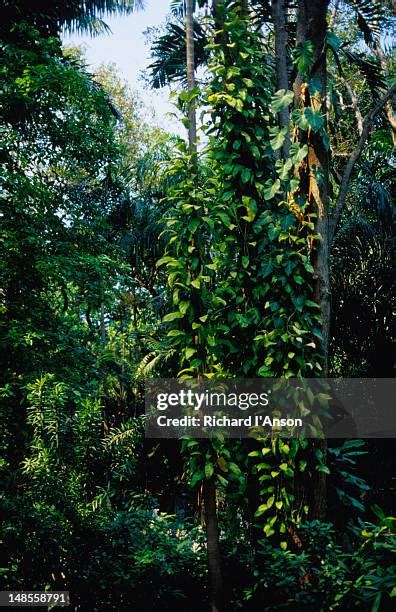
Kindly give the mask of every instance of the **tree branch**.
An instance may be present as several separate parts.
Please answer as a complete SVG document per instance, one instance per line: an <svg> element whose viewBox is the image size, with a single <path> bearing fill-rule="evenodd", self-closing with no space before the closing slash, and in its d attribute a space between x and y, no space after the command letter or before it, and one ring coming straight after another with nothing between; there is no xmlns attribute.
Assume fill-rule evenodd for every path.
<svg viewBox="0 0 396 612"><path fill-rule="evenodd" d="M396 82L382 97L373 108L366 116L363 122L362 132L355 148L351 154L345 168L343 175L337 200L332 217L330 220L330 245L333 240L339 221L341 217L347 195L350 178L355 165L361 154L365 143L368 137L376 115L380 112L387 102L396 92Z"/></svg>
<svg viewBox="0 0 396 612"><path fill-rule="evenodd" d="M342 77L339 77L342 84L344 85L348 92L355 115L359 136L362 134L363 128L363 118L362 114L358 105L358 100L356 94L351 86L347 80Z"/></svg>
<svg viewBox="0 0 396 612"><path fill-rule="evenodd" d="M393 143L396 147L396 114L393 109L392 100L387 100L385 104L385 113L387 117L392 131L392 135ZM389 71L385 54L380 45L378 41L372 49L378 58L380 62L383 71L386 78L389 78Z"/></svg>
<svg viewBox="0 0 396 612"><path fill-rule="evenodd" d="M339 7L340 0L335 0L333 9L329 22L328 30L331 31L332 31L334 26L337 15L337 14Z"/></svg>

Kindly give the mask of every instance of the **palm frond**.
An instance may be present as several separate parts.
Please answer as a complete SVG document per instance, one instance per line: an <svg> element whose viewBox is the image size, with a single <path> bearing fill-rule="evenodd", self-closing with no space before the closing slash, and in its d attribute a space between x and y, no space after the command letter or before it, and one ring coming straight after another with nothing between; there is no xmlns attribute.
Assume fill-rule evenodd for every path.
<svg viewBox="0 0 396 612"><path fill-rule="evenodd" d="M105 15L118 14L129 14L136 10L144 8L144 0L67 0L43 0L39 3L28 0L16 0L12 2L2 2L2 20L0 24L0 34L6 38L12 35L12 25L24 20L46 35L57 35L63 29L67 31L82 31L86 29L93 35L101 33L108 28L100 19Z"/></svg>
<svg viewBox="0 0 396 612"><path fill-rule="evenodd" d="M139 9L143 8L145 3L144 0L83 0L78 3L80 10L83 14L87 14L93 16L116 13L122 13L127 14Z"/></svg>
<svg viewBox="0 0 396 612"><path fill-rule="evenodd" d="M110 27L101 19L97 17L87 15L79 18L70 22L64 30L70 33L82 34L86 32L92 37L111 33Z"/></svg>
<svg viewBox="0 0 396 612"><path fill-rule="evenodd" d="M170 5L170 13L176 17L185 17L185 0L171 0ZM207 2L207 0L195 0L193 3L193 11L195 11L197 7L203 7Z"/></svg>
<svg viewBox="0 0 396 612"><path fill-rule="evenodd" d="M183 17L185 14L185 0L171 0L170 7L170 13L176 17Z"/></svg>
<svg viewBox="0 0 396 612"><path fill-rule="evenodd" d="M167 24L165 33L154 42L151 48L151 55L154 61L147 68L149 75L151 86L156 89L163 87L174 81L179 81L185 79L186 68L185 31L185 24L181 21L176 22L171 22ZM194 27L195 57L195 67L205 64L208 58L208 53L206 47L208 40L204 29L198 20L194 20Z"/></svg>
<svg viewBox="0 0 396 612"><path fill-rule="evenodd" d="M367 45L372 46L379 40L381 22L384 16L385 12L382 2L375 0L348 0L348 3L355 12L356 14L358 26L362 33L365 41Z"/></svg>

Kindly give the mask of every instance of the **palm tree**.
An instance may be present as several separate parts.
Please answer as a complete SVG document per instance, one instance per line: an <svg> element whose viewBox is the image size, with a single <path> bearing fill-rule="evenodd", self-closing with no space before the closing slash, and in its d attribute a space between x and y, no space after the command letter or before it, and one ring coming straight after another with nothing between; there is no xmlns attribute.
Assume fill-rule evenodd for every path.
<svg viewBox="0 0 396 612"><path fill-rule="evenodd" d="M152 63L148 67L149 78L152 87L157 89L178 81L184 86L186 85L186 17L184 0L177 0L171 4L171 20L167 22L164 33L153 41L151 48ZM194 16L195 2L192 2L193 9L192 26L192 33L194 45L194 65L195 69L207 63L209 56L206 46L209 42L206 30L198 18Z"/></svg>
<svg viewBox="0 0 396 612"><path fill-rule="evenodd" d="M32 2L28 0L0 0L0 6L2 10L2 21L0 27L0 38L9 39L13 24L25 21L38 29L42 35L57 36L63 28L70 30L87 30L94 34L108 27L100 18L104 16L118 13L128 14L144 6L144 0L39 0Z"/></svg>
<svg viewBox="0 0 396 612"><path fill-rule="evenodd" d="M186 35L186 65L187 87L188 92L191 93L195 86L195 72L194 49L194 37L193 20L194 0L186 0L185 5ZM188 129L189 145L189 150L191 155L195 154L197 149L196 148L197 130L196 125L196 110L194 102L190 102L188 112L189 125Z"/></svg>

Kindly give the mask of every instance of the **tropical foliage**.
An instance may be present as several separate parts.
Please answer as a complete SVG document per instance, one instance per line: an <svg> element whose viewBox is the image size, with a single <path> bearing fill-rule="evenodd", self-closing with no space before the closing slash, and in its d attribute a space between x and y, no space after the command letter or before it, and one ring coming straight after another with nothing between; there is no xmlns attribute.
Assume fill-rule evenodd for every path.
<svg viewBox="0 0 396 612"><path fill-rule="evenodd" d="M110 63L90 74L80 49L61 47L61 33L65 28L96 33L106 30L105 15L143 8L141 2L4 2L1 34L2 115L0 344L3 358L0 393L2 545L1 582L3 590L69 590L74 610L300 610L390 610L395 596L395 521L392 514L394 454L391 440L224 440L151 440L144 437L144 385L147 378L164 377L388 377L392 376L392 211L395 123L392 103L394 62L386 44L392 24L391 3L370 1L170 1L170 17L162 31L150 31L152 60L147 73L154 89L167 84L174 90L178 115L190 139L166 133Z"/></svg>

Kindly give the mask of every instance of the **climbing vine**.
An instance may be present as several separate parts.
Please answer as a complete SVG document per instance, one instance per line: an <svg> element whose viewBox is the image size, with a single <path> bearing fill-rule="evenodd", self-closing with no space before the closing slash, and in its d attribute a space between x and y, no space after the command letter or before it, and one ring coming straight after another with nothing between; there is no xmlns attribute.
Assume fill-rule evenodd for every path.
<svg viewBox="0 0 396 612"><path fill-rule="evenodd" d="M302 169L306 164L310 144L299 139L291 145L289 158L281 159L278 153L286 136L286 128L277 124L278 112L293 102L294 92L283 90L273 93L273 72L267 63L260 31L242 13L239 5L230 2L224 17L223 33L210 44L210 84L201 94L197 88L179 99L181 107L193 97L207 110L208 122L202 127L208 143L195 167L184 149L172 168L180 177L168 200L173 212L168 221L168 246L166 254L159 263L167 265L172 307L163 320L169 327L168 336L180 354L181 376L273 377L298 378L319 376L322 372L321 337L319 307L314 298L315 284L312 254L316 238L313 210L300 185ZM297 520L302 511L307 512L306 500L296 499L296 474L306 472L306 440L261 439L250 454L263 502L255 513L267 536L286 532L288 521ZM225 486L229 475L235 473L243 484L241 467L234 463L222 439L213 445L206 445L203 453L193 440L184 444L193 453L190 468L193 484L212 477ZM318 111L296 110L293 117L297 127L307 132L324 130ZM287 546L286 535L281 544ZM319 460L319 469L326 469Z"/></svg>

